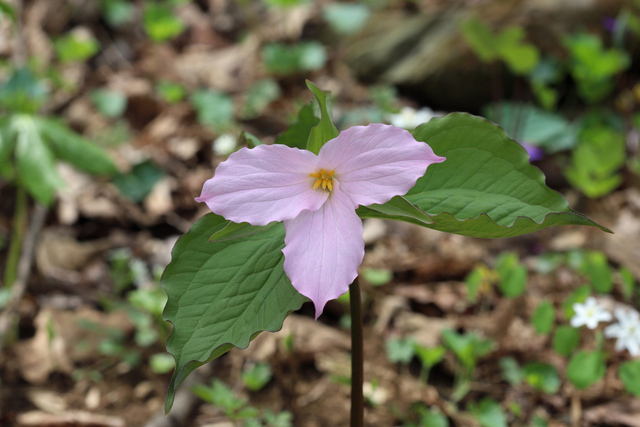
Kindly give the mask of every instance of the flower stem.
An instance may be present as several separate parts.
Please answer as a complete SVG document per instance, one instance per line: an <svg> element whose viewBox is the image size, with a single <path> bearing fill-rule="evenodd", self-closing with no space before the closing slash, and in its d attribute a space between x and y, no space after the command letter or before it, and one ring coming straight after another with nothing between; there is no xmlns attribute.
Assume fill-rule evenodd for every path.
<svg viewBox="0 0 640 427"><path fill-rule="evenodd" d="M363 348L363 331L362 310L360 288L357 277L349 288L350 292L351 330L351 343L352 347L351 364L352 371L351 386L351 427L364 427L364 409L363 386L363 365L364 361Z"/></svg>
<svg viewBox="0 0 640 427"><path fill-rule="evenodd" d="M4 286L10 288L13 284L16 278L17 270L24 236L26 231L27 201L26 190L18 184L15 201L15 210L13 222L13 228L10 246L6 262L6 266L4 278Z"/></svg>

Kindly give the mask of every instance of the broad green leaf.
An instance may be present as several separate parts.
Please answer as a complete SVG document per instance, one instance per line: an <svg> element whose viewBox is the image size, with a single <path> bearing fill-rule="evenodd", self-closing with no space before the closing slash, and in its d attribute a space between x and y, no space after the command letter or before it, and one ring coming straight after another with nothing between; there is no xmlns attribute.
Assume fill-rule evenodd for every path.
<svg viewBox="0 0 640 427"><path fill-rule="evenodd" d="M265 226L255 226L245 222L241 223L235 223L231 221L227 221L227 225L215 233L209 238L209 242L221 241L234 239L243 237L247 237L265 230L275 225L277 223L273 222Z"/></svg>
<svg viewBox="0 0 640 427"><path fill-rule="evenodd" d="M532 316L531 321L537 333L542 334L548 334L552 329L554 324L555 318L555 309L552 303L546 300L544 300L537 306Z"/></svg>
<svg viewBox="0 0 640 427"><path fill-rule="evenodd" d="M391 338L386 340L385 345L387 357L390 362L395 363L409 364L411 361L415 353L415 341L411 338Z"/></svg>
<svg viewBox="0 0 640 427"><path fill-rule="evenodd" d="M0 88L0 106L11 112L32 114L37 112L46 99L47 93L47 89L28 68L22 68L15 71L11 76Z"/></svg>
<svg viewBox="0 0 640 427"><path fill-rule="evenodd" d="M127 106L128 100L126 95L118 91L112 90L105 88L102 88L91 91L90 95L90 99L96 108L106 117L112 119L120 117L125 111Z"/></svg>
<svg viewBox="0 0 640 427"><path fill-rule="evenodd" d="M606 372L606 368L603 351L588 351L580 350L570 359L566 373L567 377L574 386L579 389L585 389L594 384L602 378Z"/></svg>
<svg viewBox="0 0 640 427"><path fill-rule="evenodd" d="M307 86L313 93L320 107L321 116L319 124L311 129L307 142L306 149L316 154L318 154L322 146L328 141L338 136L339 132L333 123L327 105L327 93L321 90L311 82L308 79L306 82Z"/></svg>
<svg viewBox="0 0 640 427"><path fill-rule="evenodd" d="M133 166L130 172L116 175L112 179L113 183L117 186L121 193L135 202L142 202L152 190L156 183L165 176L164 172L150 161L146 161Z"/></svg>
<svg viewBox="0 0 640 427"><path fill-rule="evenodd" d="M562 195L546 186L542 172L529 163L526 150L506 135L502 129L482 118L463 113L454 113L442 118L435 118L417 128L413 133L417 140L428 142L436 154L448 158L443 163L430 165L424 177L420 178L406 196L409 201L425 212L434 220L434 224L425 226L441 231L484 238L511 237L539 230L552 225L567 225L571 224L595 226L610 232L584 215L572 210Z"/></svg>
<svg viewBox="0 0 640 427"><path fill-rule="evenodd" d="M28 191L37 201L49 206L53 200L56 190L64 186L64 182L57 173L55 166L55 157L42 139L34 116L27 115L17 115L12 117L11 126L15 129L16 137L16 152L17 178L19 183L25 186Z"/></svg>
<svg viewBox="0 0 640 427"><path fill-rule="evenodd" d="M497 58L496 39L491 30L486 24L476 19L471 19L461 24L462 33L475 54L484 62L490 62Z"/></svg>
<svg viewBox="0 0 640 427"><path fill-rule="evenodd" d="M100 50L100 43L90 34L84 35L76 34L68 34L54 41L54 47L58 58L64 63L79 61L84 61L93 56Z"/></svg>
<svg viewBox="0 0 640 427"><path fill-rule="evenodd" d="M507 427L507 420L505 412L499 403L490 398L484 398L479 403L471 402L469 403L468 410L474 418L476 418L482 427Z"/></svg>
<svg viewBox="0 0 640 427"><path fill-rule="evenodd" d="M552 345L555 351L565 357L569 357L573 351L577 348L580 340L580 336L578 330L569 325L559 325L553 335Z"/></svg>
<svg viewBox="0 0 640 427"><path fill-rule="evenodd" d="M520 264L517 254L505 252L499 256L496 265L496 270L500 276L500 280L498 283L498 287L504 296L510 298L515 298L523 294L526 288L528 273L526 267Z"/></svg>
<svg viewBox="0 0 640 427"><path fill-rule="evenodd" d="M33 120L43 138L51 148L54 154L60 159L68 162L79 169L92 174L101 175L112 175L118 172L114 163L107 153L92 142L82 137L73 131L61 122L54 119L42 117L34 117Z"/></svg>
<svg viewBox="0 0 640 427"><path fill-rule="evenodd" d="M504 380L508 382L510 385L515 386L521 383L523 379L524 374L522 369L519 365L517 361L512 357L504 357L499 360L499 364L501 369L501 373Z"/></svg>
<svg viewBox="0 0 640 427"><path fill-rule="evenodd" d="M165 407L166 411L170 410L177 387L194 369L223 354L233 347L246 348L252 339L263 331L278 331L289 312L299 309L306 299L293 288L283 269L284 227L279 224L251 236L219 242L208 242L209 237L225 227L228 221L214 214L208 214L196 222L188 233L179 239L172 252L172 261L166 269L160 284L169 296L163 317L174 325L167 344L168 351L176 357L176 370L170 384Z"/></svg>
<svg viewBox="0 0 640 427"><path fill-rule="evenodd" d="M620 367L618 374L624 385L626 390L635 396L640 397L640 361L636 360L624 362Z"/></svg>
<svg viewBox="0 0 640 427"><path fill-rule="evenodd" d="M146 32L154 41L161 42L177 36L183 32L185 28L184 22L177 16L169 5L155 2L146 2L143 13L143 25Z"/></svg>
<svg viewBox="0 0 640 427"><path fill-rule="evenodd" d="M196 110L198 119L201 124L209 126L217 131L225 128L232 122L234 114L235 106L233 100L227 95L216 90L211 89L196 92L191 96L190 101Z"/></svg>
<svg viewBox="0 0 640 427"><path fill-rule="evenodd" d="M305 105L300 111L295 122L276 138L275 143L283 144L288 146L302 149L306 148L306 144L312 129L320 122L319 118L314 115L314 104L312 102Z"/></svg>
<svg viewBox="0 0 640 427"><path fill-rule="evenodd" d="M589 251L585 253L585 259L581 268L581 272L587 275L589 278L591 286L598 292L606 294L610 293L613 288L613 272L604 253L597 251Z"/></svg>
<svg viewBox="0 0 640 427"><path fill-rule="evenodd" d="M561 381L555 368L549 364L538 362L529 362L523 368L524 380L535 389L548 394L553 394L557 392L561 385Z"/></svg>
<svg viewBox="0 0 640 427"><path fill-rule="evenodd" d="M328 4L323 9L323 17L329 24L332 30L339 34L346 35L355 33L359 31L364 27L368 20L371 12L366 4L358 3L347 3L337 2Z"/></svg>
<svg viewBox="0 0 640 427"><path fill-rule="evenodd" d="M423 225L433 224L433 220L424 212L401 196L396 196L383 205L375 204L367 206L359 206L356 212L362 218L377 218L402 221L425 226Z"/></svg>
<svg viewBox="0 0 640 427"><path fill-rule="evenodd" d="M110 25L114 27L119 27L131 21L135 14L135 5L124 0L101 0L100 4L105 18Z"/></svg>
<svg viewBox="0 0 640 427"><path fill-rule="evenodd" d="M283 76L320 69L324 66L327 60L327 55L325 47L317 41L301 41L295 44L269 43L263 47L261 52L264 65L270 74Z"/></svg>

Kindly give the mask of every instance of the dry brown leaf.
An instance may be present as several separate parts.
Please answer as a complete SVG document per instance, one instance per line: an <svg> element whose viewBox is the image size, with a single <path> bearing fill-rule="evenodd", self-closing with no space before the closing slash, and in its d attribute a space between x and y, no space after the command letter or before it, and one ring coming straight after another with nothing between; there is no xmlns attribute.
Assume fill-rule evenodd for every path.
<svg viewBox="0 0 640 427"><path fill-rule="evenodd" d="M39 411L31 411L18 415L17 420L18 427L26 427L30 426L43 427L64 427L73 426L80 427L84 426L91 427L125 427L125 423L123 419L118 417L102 415L79 411L68 412L59 414L51 414Z"/></svg>

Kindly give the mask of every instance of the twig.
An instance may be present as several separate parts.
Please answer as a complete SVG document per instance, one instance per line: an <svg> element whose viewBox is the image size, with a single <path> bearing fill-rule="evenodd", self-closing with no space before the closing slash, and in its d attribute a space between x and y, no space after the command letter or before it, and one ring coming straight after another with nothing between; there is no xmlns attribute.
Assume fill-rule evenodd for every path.
<svg viewBox="0 0 640 427"><path fill-rule="evenodd" d="M37 203L34 209L30 224L24 239L20 258L17 270L17 276L11 290L11 296L7 305L0 314L0 352L2 351L9 331L13 323L13 319L23 295L26 290L31 271L35 246L37 238L44 224L47 212L47 208L43 205Z"/></svg>

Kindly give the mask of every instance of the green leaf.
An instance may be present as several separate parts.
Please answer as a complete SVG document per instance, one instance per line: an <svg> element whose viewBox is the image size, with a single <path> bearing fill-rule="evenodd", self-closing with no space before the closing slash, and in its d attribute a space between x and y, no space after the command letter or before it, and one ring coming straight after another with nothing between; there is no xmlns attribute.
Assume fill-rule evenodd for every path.
<svg viewBox="0 0 640 427"><path fill-rule="evenodd" d="M256 117L262 113L272 102L278 99L281 95L280 85L273 79L267 78L258 81L251 85L245 94L242 116L243 118L248 119Z"/></svg>
<svg viewBox="0 0 640 427"><path fill-rule="evenodd" d="M559 377L555 368L551 365L539 362L532 362L526 364L523 368L524 380L535 389L548 394L554 394L559 390L561 383L560 377Z"/></svg>
<svg viewBox="0 0 640 427"><path fill-rule="evenodd" d="M16 131L11 125L11 117L0 118L0 176L2 176L9 180L13 172L13 154L16 143Z"/></svg>
<svg viewBox="0 0 640 427"><path fill-rule="evenodd" d="M479 403L471 402L469 404L468 409L472 416L477 419L482 427L507 427L507 420L506 415L502 407L494 400L490 398L484 398Z"/></svg>
<svg viewBox="0 0 640 427"><path fill-rule="evenodd" d="M631 270L626 267L621 267L618 272L620 277L622 293L626 301L630 301L635 291L636 287L636 281L634 276ZM0 146L0 165L2 162L2 149Z"/></svg>
<svg viewBox="0 0 640 427"><path fill-rule="evenodd" d="M603 352L599 351L589 351L580 350L570 359L566 373L567 377L574 386L579 389L585 389L594 384L604 376L606 369Z"/></svg>
<svg viewBox="0 0 640 427"><path fill-rule="evenodd" d="M101 0L100 3L105 18L110 25L114 27L119 27L131 21L135 13L135 5L124 0Z"/></svg>
<svg viewBox="0 0 640 427"><path fill-rule="evenodd" d="M589 251L585 253L585 259L580 271L589 277L591 286L598 292L606 294L610 293L613 288L613 273L612 269L609 265L607 257L604 253L597 251Z"/></svg>
<svg viewBox="0 0 640 427"><path fill-rule="evenodd" d="M531 321L537 333L542 334L548 334L553 327L555 320L555 309L552 303L545 300L540 303L536 308L532 316Z"/></svg>
<svg viewBox="0 0 640 427"><path fill-rule="evenodd" d="M146 161L133 166L130 172L123 174L119 174L113 177L113 183L117 186L121 193L135 202L142 202L152 190L155 184L164 177L164 172L150 161Z"/></svg>
<svg viewBox="0 0 640 427"><path fill-rule="evenodd" d="M28 115L17 115L12 117L11 124L15 131L16 137L16 150L15 148L17 177L19 183L25 186L28 191L37 201L49 206L53 200L56 190L64 186L64 182L57 173L55 166L55 157L41 137L35 117Z"/></svg>
<svg viewBox="0 0 640 427"><path fill-rule="evenodd" d="M441 412L427 409L423 409L420 414L420 426L433 427L449 427L450 425L448 418L443 414Z"/></svg>
<svg viewBox="0 0 640 427"><path fill-rule="evenodd" d="M360 272L360 277L373 286L382 286L388 283L393 279L394 275L392 270L388 269L380 269L365 267L363 267Z"/></svg>
<svg viewBox="0 0 640 427"><path fill-rule="evenodd" d="M636 360L624 362L620 367L618 374L624 385L626 390L635 396L640 397L640 361Z"/></svg>
<svg viewBox="0 0 640 427"><path fill-rule="evenodd" d="M520 264L517 254L513 253L503 253L498 258L496 265L496 270L500 276L500 280L498 283L498 287L504 296L510 298L515 298L523 294L526 288L528 272L526 268Z"/></svg>
<svg viewBox="0 0 640 427"><path fill-rule="evenodd" d="M490 28L482 22L476 19L472 19L461 23L461 29L466 41L470 46L474 53L484 62L490 62L497 58L496 40Z"/></svg>
<svg viewBox="0 0 640 427"><path fill-rule="evenodd" d="M420 361L423 366L430 369L444 359L444 356L446 352L445 348L441 346L429 347L424 347L416 343L414 345L414 352Z"/></svg>
<svg viewBox="0 0 640 427"><path fill-rule="evenodd" d="M292 45L277 43L270 43L265 45L261 51L264 64L268 72L274 75L286 76L302 72L317 70L323 67L327 60L327 55L325 47L317 41L302 41Z"/></svg>
<svg viewBox="0 0 640 427"><path fill-rule="evenodd" d="M149 364L153 372L157 374L164 374L169 372L175 368L175 361L173 357L169 354L165 353L157 353L152 355L149 359Z"/></svg>
<svg viewBox="0 0 640 427"><path fill-rule="evenodd" d="M396 196L383 205L375 204L367 206L359 206L356 211L361 218L377 218L402 221L424 226L433 224L433 220L428 215L405 198L401 196Z"/></svg>
<svg viewBox="0 0 640 427"><path fill-rule="evenodd" d="M306 144L312 129L321 121L314 113L314 105L312 101L311 103L305 105L300 111L294 123L290 125L287 129L276 138L275 143L287 145L287 146L302 149L306 148Z"/></svg>
<svg viewBox="0 0 640 427"><path fill-rule="evenodd" d="M105 88L93 90L90 94L90 99L96 108L106 117L112 119L120 117L126 110L128 98L123 93Z"/></svg>
<svg viewBox="0 0 640 427"><path fill-rule="evenodd" d="M464 334L458 333L452 330L444 330L441 336L444 345L452 350L461 363L468 369L473 369L480 358L492 352L495 348L495 342L489 339L485 339L473 332Z"/></svg>
<svg viewBox="0 0 640 427"><path fill-rule="evenodd" d="M112 175L118 172L114 163L108 154L94 143L84 138L73 131L61 122L54 119L43 117L34 117L34 122L42 136L59 159L66 161L79 169L91 174L100 175Z"/></svg>
<svg viewBox="0 0 640 427"><path fill-rule="evenodd" d="M208 238L226 226L228 221L214 214L208 214L196 222L188 233L179 239L172 252L172 261L166 269L161 284L169 296L163 317L174 325L167 344L168 351L176 358L176 370L170 384L165 407L166 412L171 408L177 387L194 369L223 354L233 347L246 348L252 339L263 331L278 331L289 312L299 309L306 299L293 288L283 269L284 230L281 223L251 236L220 242L209 242Z"/></svg>
<svg viewBox="0 0 640 427"><path fill-rule="evenodd" d="M47 89L28 68L22 68L16 70L6 82L0 88L0 106L11 112L33 114L42 106L46 99L47 93Z"/></svg>
<svg viewBox="0 0 640 427"><path fill-rule="evenodd" d="M90 35L85 35L69 34L54 41L54 46L57 56L62 63L85 61L96 54L100 49L100 44L97 39Z"/></svg>
<svg viewBox="0 0 640 427"><path fill-rule="evenodd" d="M255 226L245 222L241 223L235 223L229 220L226 226L215 233L209 238L209 242L222 241L251 236L274 226L277 222L273 222L265 226Z"/></svg>
<svg viewBox="0 0 640 427"><path fill-rule="evenodd" d="M160 97L165 101L171 104L177 103L183 100L186 94L185 88L179 83L168 81L160 81L156 87L156 89Z"/></svg>
<svg viewBox="0 0 640 427"><path fill-rule="evenodd" d="M308 79L306 82L307 86L313 93L320 107L321 116L319 124L312 128L307 141L306 149L316 154L318 154L322 146L328 141L338 136L339 132L333 122L327 106L327 93L321 90L311 82Z"/></svg>
<svg viewBox="0 0 640 427"><path fill-rule="evenodd" d="M385 346L388 360L393 363L409 364L414 356L415 343L413 339L409 338L390 338L385 342Z"/></svg>
<svg viewBox="0 0 640 427"><path fill-rule="evenodd" d="M435 118L417 128L413 133L417 140L428 142L436 154L448 158L443 163L431 165L424 177L420 178L406 196L409 201L425 212L434 220L434 224L425 226L441 231L476 237L494 238L515 236L539 230L552 225L567 225L571 224L595 226L605 231L609 230L597 224L586 216L572 210L563 196L545 186L543 172L529 164L528 157L525 149L506 135L502 129L484 119L463 113L454 113L442 118Z"/></svg>
<svg viewBox="0 0 640 427"><path fill-rule="evenodd" d="M248 369L244 370L241 375L242 381L249 390L253 391L257 391L263 388L271 379L273 375L270 365L267 363L258 363Z"/></svg>
<svg viewBox="0 0 640 427"><path fill-rule="evenodd" d="M329 24L332 30L338 34L345 35L356 33L362 29L366 24L370 16L370 10L366 4L356 3L330 3L323 8L323 17Z"/></svg>
<svg viewBox="0 0 640 427"><path fill-rule="evenodd" d="M515 386L521 383L523 379L524 375L522 369L519 365L517 361L512 357L504 357L499 360L499 364L501 369L501 373L504 380L508 382L510 385Z"/></svg>
<svg viewBox="0 0 640 427"><path fill-rule="evenodd" d="M565 357L569 357L579 344L580 338L578 330L569 325L559 325L554 333L552 344L555 351Z"/></svg>
<svg viewBox="0 0 640 427"><path fill-rule="evenodd" d="M574 303L583 303L591 293L590 287L586 285L582 285L577 288L573 291L571 295L565 299L562 304L562 310L564 315L566 319L569 319L575 315L573 308Z"/></svg>
<svg viewBox="0 0 640 427"><path fill-rule="evenodd" d="M1 19L5 16L7 16L11 21L15 21L16 19L16 13L13 7L2 0L0 0L0 19Z"/></svg>
<svg viewBox="0 0 640 427"><path fill-rule="evenodd" d="M235 107L232 99L227 95L216 90L211 89L199 91L193 94L190 99L192 105L196 109L198 120L201 124L208 126L217 131L221 130L229 126L233 119Z"/></svg>
<svg viewBox="0 0 640 427"><path fill-rule="evenodd" d="M183 32L185 28L185 24L174 12L170 5L162 4L154 2L146 2L143 13L143 25L146 32L155 42L161 42L177 36Z"/></svg>

